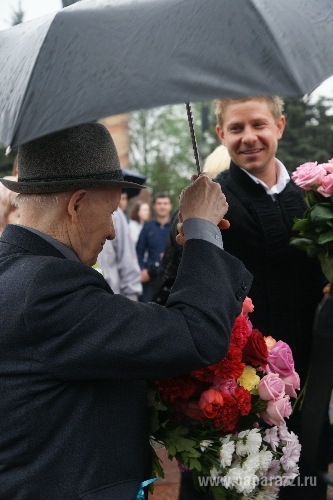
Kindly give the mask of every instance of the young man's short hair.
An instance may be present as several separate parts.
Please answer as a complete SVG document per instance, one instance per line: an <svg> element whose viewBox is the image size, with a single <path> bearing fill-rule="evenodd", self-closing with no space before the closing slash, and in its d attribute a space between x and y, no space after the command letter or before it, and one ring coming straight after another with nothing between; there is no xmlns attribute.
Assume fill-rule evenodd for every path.
<svg viewBox="0 0 333 500"><path fill-rule="evenodd" d="M255 96L235 98L217 99L215 101L215 112L217 123L221 128L223 126L223 122L226 110L227 107L232 104L242 103L246 102L250 100L262 101L266 102L276 121L280 118L283 113L284 105L284 101L280 97L272 95L274 96Z"/></svg>
<svg viewBox="0 0 333 500"><path fill-rule="evenodd" d="M154 204L158 198L168 198L171 204L171 199L169 195L167 193L161 192L156 194L155 194L152 200L152 205L154 205Z"/></svg>

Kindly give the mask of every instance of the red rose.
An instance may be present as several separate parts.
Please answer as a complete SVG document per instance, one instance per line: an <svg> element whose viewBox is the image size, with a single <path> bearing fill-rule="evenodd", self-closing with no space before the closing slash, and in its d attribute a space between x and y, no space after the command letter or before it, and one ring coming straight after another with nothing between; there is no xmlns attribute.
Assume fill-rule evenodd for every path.
<svg viewBox="0 0 333 500"><path fill-rule="evenodd" d="M243 316L238 316L235 321L232 329L230 343L230 347L237 347L243 349L246 343L251 332L249 328L249 323L247 317Z"/></svg>
<svg viewBox="0 0 333 500"><path fill-rule="evenodd" d="M237 423L239 413L237 401L231 396L225 393L221 393L224 402L223 406L219 407L216 417L214 419L214 427L222 427L223 432L230 432L234 431Z"/></svg>
<svg viewBox="0 0 333 500"><path fill-rule="evenodd" d="M179 400L174 402L174 408L176 413L179 413L178 417L180 417L183 421L184 419L184 415L189 418L193 420L202 421L206 419L206 417L203 412L199 409L198 404L193 401Z"/></svg>
<svg viewBox="0 0 333 500"><path fill-rule="evenodd" d="M223 405L223 397L219 392L212 388L202 392L198 404L199 409L204 413L207 418L214 418L217 414L219 407Z"/></svg>
<svg viewBox="0 0 333 500"><path fill-rule="evenodd" d="M194 378L199 380L203 382L211 382L213 381L215 376L213 372L207 367L203 368L201 368L191 372L191 376Z"/></svg>
<svg viewBox="0 0 333 500"><path fill-rule="evenodd" d="M225 358L223 358L220 362L210 366L210 369L213 370L215 375L223 379L237 379L242 375L245 365L242 361L242 351L237 347L230 347L228 352Z"/></svg>
<svg viewBox="0 0 333 500"><path fill-rule="evenodd" d="M187 375L185 375L180 377L170 378L160 381L155 382L158 388L162 395L162 399L165 401L173 401L178 398L188 399L194 392L196 388L196 383Z"/></svg>
<svg viewBox="0 0 333 500"><path fill-rule="evenodd" d="M268 351L267 346L263 336L261 332L257 329L253 329L252 333L247 342L243 350L243 361L251 363L256 366L261 365L264 369L267 365Z"/></svg>
<svg viewBox="0 0 333 500"><path fill-rule="evenodd" d="M234 396L237 402L239 411L242 416L245 416L249 414L251 409L251 396L250 392L246 389L242 387L238 387L234 392Z"/></svg>

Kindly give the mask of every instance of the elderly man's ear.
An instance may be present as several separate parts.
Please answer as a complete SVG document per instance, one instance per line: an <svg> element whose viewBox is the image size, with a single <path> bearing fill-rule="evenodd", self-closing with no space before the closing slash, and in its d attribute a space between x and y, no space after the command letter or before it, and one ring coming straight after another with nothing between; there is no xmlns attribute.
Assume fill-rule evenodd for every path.
<svg viewBox="0 0 333 500"><path fill-rule="evenodd" d="M67 210L73 224L74 223L75 224L78 220L79 214L84 204L86 203L88 195L87 190L82 189L74 192L71 197L68 203Z"/></svg>

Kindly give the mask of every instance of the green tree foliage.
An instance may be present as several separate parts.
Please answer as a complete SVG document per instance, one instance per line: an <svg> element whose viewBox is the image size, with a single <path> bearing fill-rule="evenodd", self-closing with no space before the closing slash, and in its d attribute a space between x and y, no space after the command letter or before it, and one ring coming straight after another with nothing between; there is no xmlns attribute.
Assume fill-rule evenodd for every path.
<svg viewBox="0 0 333 500"><path fill-rule="evenodd" d="M22 10L21 1L22 0L19 0L17 9L14 10L13 9L11 22L12 26L18 25L24 21L24 11Z"/></svg>
<svg viewBox="0 0 333 500"><path fill-rule="evenodd" d="M2 177L8 175L12 175L12 173L14 162L16 156L17 150L15 149L10 152L8 156L5 155L5 149L4 147L0 147L0 177Z"/></svg>
<svg viewBox="0 0 333 500"><path fill-rule="evenodd" d="M187 116L185 105L174 105L165 107L139 111L131 113L130 126L131 150L130 154L132 168L147 176L147 184L153 194L163 191L167 192L171 197L174 207L178 206L178 196L181 191L189 182L191 177L196 171L196 167ZM205 156L211 152L217 143L215 137L208 131L202 133L201 120L201 104L194 104L192 110L195 132L199 150L204 149ZM201 148L204 143L205 148Z"/></svg>
<svg viewBox="0 0 333 500"><path fill-rule="evenodd" d="M333 99L327 99L321 98L313 103L305 103L301 100L297 98L284 98L285 104L286 127L283 137L279 143L278 154L278 158L285 164L288 169L292 171L301 164L310 161L324 162L333 157L333 116L330 110L333 104Z"/></svg>
<svg viewBox="0 0 333 500"><path fill-rule="evenodd" d="M63 9L65 7L67 7L77 2L79 0L62 0Z"/></svg>

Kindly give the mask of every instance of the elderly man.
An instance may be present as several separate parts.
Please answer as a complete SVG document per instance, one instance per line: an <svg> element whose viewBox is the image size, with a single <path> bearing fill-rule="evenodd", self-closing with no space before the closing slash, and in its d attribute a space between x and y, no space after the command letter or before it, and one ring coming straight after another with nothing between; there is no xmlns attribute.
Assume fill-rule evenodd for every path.
<svg viewBox="0 0 333 500"><path fill-rule="evenodd" d="M183 223L181 231L186 241L177 279L165 307L135 302L113 293L101 274L92 268L106 240L115 238L111 214L118 208L122 188L133 186L123 180L115 147L107 130L100 124L93 123L76 127L41 138L20 147L18 155L18 182L1 180L8 188L21 193L18 197L21 216L20 225L8 225L0 239L0 308L1 312L0 365L1 383L0 438L1 473L0 499L46 500L135 500L141 482L151 477L148 416L145 381L175 376L218 361L227 353L230 331L251 283L251 276L240 261L223 251L218 224L228 209L220 187L206 173L194 181L180 196L180 211Z"/></svg>

